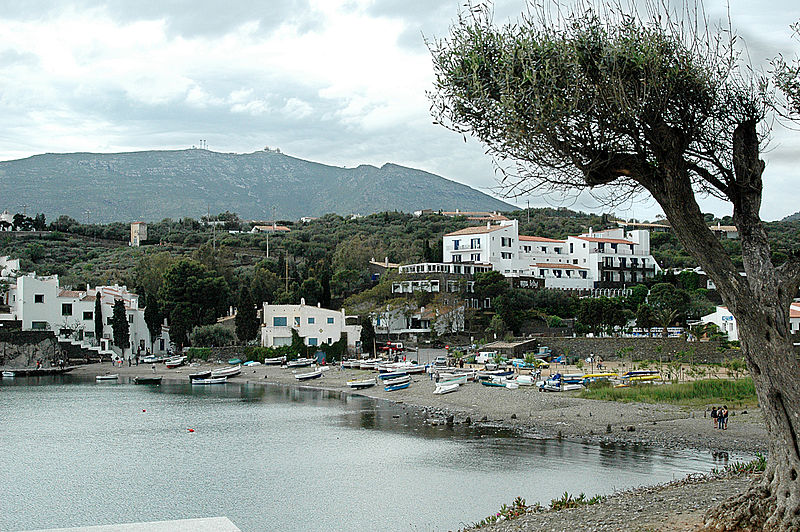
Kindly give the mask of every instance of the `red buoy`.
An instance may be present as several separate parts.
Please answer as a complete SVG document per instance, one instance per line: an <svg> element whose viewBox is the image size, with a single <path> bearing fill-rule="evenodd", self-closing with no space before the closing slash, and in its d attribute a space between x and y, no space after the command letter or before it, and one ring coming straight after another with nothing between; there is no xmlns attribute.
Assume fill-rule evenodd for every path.
<svg viewBox="0 0 800 532"><path fill-rule="evenodd" d="M142 412L146 412L145 408L144 410L143 408Z"/></svg>
<svg viewBox="0 0 800 532"><path fill-rule="evenodd" d="M188 432L194 432L194 429L190 429L192 428L188 429Z"/></svg>

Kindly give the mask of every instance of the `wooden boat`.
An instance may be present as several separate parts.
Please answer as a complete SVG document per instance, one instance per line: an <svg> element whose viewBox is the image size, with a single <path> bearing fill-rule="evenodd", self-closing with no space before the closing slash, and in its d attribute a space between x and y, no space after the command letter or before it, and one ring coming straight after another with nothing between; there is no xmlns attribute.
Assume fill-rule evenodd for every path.
<svg viewBox="0 0 800 532"><path fill-rule="evenodd" d="M15 376L15 372L13 371L3 371L2 373L2 377L7 378L14 378Z"/></svg>
<svg viewBox="0 0 800 532"><path fill-rule="evenodd" d="M372 359L368 360L360 361L359 365L359 369L363 369L372 370L376 369L379 363L377 359Z"/></svg>
<svg viewBox="0 0 800 532"><path fill-rule="evenodd" d="M441 377L437 385L445 385L454 384L459 385L466 384L467 380L467 375L461 375L459 376L454 376L449 378L443 379Z"/></svg>
<svg viewBox="0 0 800 532"><path fill-rule="evenodd" d="M318 378L322 376L322 370L318 369L307 373L298 374L294 375L297 380L302 381Z"/></svg>
<svg viewBox="0 0 800 532"><path fill-rule="evenodd" d="M165 365L168 369L172 369L184 365L186 361L186 357L182 356L177 356L169 359L165 361Z"/></svg>
<svg viewBox="0 0 800 532"><path fill-rule="evenodd" d="M285 363L286 362L286 358L287 357L283 356L281 357L265 358L264 363L264 365L281 365Z"/></svg>
<svg viewBox="0 0 800 532"><path fill-rule="evenodd" d="M384 390L388 392L390 391L394 391L407 388L410 386L410 381L402 383L389 385L388 382L385 383Z"/></svg>
<svg viewBox="0 0 800 532"><path fill-rule="evenodd" d="M251 361L253 360L242 363L244 364L242 365L248 367L254 366L258 366L262 365L262 363L258 361Z"/></svg>
<svg viewBox="0 0 800 532"><path fill-rule="evenodd" d="M492 387L499 387L504 388L507 386L503 383L498 381L490 380L480 380L481 384L485 386Z"/></svg>
<svg viewBox="0 0 800 532"><path fill-rule="evenodd" d="M491 379L495 377L505 377L510 376L514 374L514 370L495 370L493 371L478 371L477 376L480 380L484 380Z"/></svg>
<svg viewBox="0 0 800 532"><path fill-rule="evenodd" d="M311 366L311 364L315 362L315 359L307 358L299 358L292 361L287 362L286 367L306 367Z"/></svg>
<svg viewBox="0 0 800 532"><path fill-rule="evenodd" d="M193 379L190 384L197 385L206 385L219 384L223 384L227 382L227 377L218 377L214 378L203 378Z"/></svg>
<svg viewBox="0 0 800 532"><path fill-rule="evenodd" d="M459 389L460 385L458 383L454 383L448 384L441 383L437 384L433 394L444 394L448 393L453 392Z"/></svg>
<svg viewBox="0 0 800 532"><path fill-rule="evenodd" d="M407 372L403 371L396 371L392 372L382 373L378 376L382 380L389 380L401 377L407 376L408 374Z"/></svg>
<svg viewBox="0 0 800 532"><path fill-rule="evenodd" d="M228 360L228 364L233 366L236 365L240 365L242 364L242 360L238 358L231 358Z"/></svg>
<svg viewBox="0 0 800 532"><path fill-rule="evenodd" d="M211 377L212 371L210 370L206 370L208 371L203 371L195 373L188 375L188 378L192 381L196 379L206 379Z"/></svg>
<svg viewBox="0 0 800 532"><path fill-rule="evenodd" d="M374 377L369 379L359 379L351 380L347 381L347 385L351 388L356 389L363 389L375 386L376 380Z"/></svg>
<svg viewBox="0 0 800 532"><path fill-rule="evenodd" d="M516 379L517 384L520 386L533 386L535 383L535 378L530 375L519 375Z"/></svg>
<svg viewBox="0 0 800 532"><path fill-rule="evenodd" d="M627 378L647 376L657 375L660 373L656 370L631 370L621 375L622 378Z"/></svg>
<svg viewBox="0 0 800 532"><path fill-rule="evenodd" d="M210 378L227 377L231 377L237 375L241 373L241 366L234 366L236 367L217 369L212 371Z"/></svg>
<svg viewBox="0 0 800 532"><path fill-rule="evenodd" d="M519 388L519 384L513 381L508 381L503 383L507 389L517 389Z"/></svg>
<svg viewBox="0 0 800 532"><path fill-rule="evenodd" d="M148 376L138 376L134 378L134 384L160 384L162 380L161 376L154 377Z"/></svg>
<svg viewBox="0 0 800 532"><path fill-rule="evenodd" d="M411 377L408 375L403 376L392 379L388 379L384 381L384 386L393 386L402 384L407 383L411 381Z"/></svg>
<svg viewBox="0 0 800 532"><path fill-rule="evenodd" d="M106 374L102 375L97 375L96 377L96 381L106 381L117 380L119 376L119 374Z"/></svg>

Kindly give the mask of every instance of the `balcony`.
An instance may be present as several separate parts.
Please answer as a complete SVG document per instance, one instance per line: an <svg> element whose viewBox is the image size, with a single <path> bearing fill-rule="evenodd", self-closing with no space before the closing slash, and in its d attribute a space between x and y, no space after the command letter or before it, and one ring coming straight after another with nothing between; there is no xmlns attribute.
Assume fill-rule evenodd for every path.
<svg viewBox="0 0 800 532"><path fill-rule="evenodd" d="M445 251L465 251L480 250L484 248L479 242L477 245L471 245L447 246Z"/></svg>
<svg viewBox="0 0 800 532"><path fill-rule="evenodd" d="M615 271L638 272L645 274L652 273L654 276L655 272L655 266L644 266L640 264L627 264L623 266L619 265L607 265L602 262L598 262L598 269L601 271Z"/></svg>

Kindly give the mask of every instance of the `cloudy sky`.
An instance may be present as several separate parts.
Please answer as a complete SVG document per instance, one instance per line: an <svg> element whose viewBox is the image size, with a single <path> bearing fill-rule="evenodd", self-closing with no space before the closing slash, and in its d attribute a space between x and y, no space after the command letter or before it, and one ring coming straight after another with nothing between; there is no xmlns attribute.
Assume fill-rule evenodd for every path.
<svg viewBox="0 0 800 532"><path fill-rule="evenodd" d="M103 152L188 148L204 140L212 151L251 152L268 146L301 158L341 166L391 162L432 172L488 192L496 186L494 169L479 144L432 124L425 92L432 87L431 59L422 37L444 36L464 0L197 0L193 1L147 0L0 0L0 160L16 159L44 152ZM795 0L730 0L731 18L755 65L781 52L790 57L798 55L800 43L790 39L789 22L800 20L800 3ZM800 133L777 130L767 155L767 185L762 216L774 220L800 210L796 176L800 159ZM581 210L597 209L591 198L530 197L531 206L562 205ZM659 211L652 201L645 200L617 208L618 215L652 219ZM494 6L498 22L516 16L525 8L524 0L498 0ZM710 17L726 17L726 5L720 0L705 0ZM720 215L729 213L725 206L709 201L703 207ZM523 207L527 198L513 201Z"/></svg>

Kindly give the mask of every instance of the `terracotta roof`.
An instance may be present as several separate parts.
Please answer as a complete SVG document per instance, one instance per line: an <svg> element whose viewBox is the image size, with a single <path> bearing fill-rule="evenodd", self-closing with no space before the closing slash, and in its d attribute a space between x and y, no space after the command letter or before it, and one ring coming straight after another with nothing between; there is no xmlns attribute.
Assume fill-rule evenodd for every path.
<svg viewBox="0 0 800 532"><path fill-rule="evenodd" d="M738 232L738 230L736 226L724 226L718 225L716 226L712 226L708 227L713 231L726 232Z"/></svg>
<svg viewBox="0 0 800 532"><path fill-rule="evenodd" d="M790 318L800 318L800 306L791 305L790 308Z"/></svg>
<svg viewBox="0 0 800 532"><path fill-rule="evenodd" d="M567 269L581 270L585 270L588 268L581 267L577 265L565 263L536 263L531 265L531 266L539 268L544 268Z"/></svg>
<svg viewBox="0 0 800 532"><path fill-rule="evenodd" d="M467 219L471 221L505 221L510 220L503 215L490 215L488 216L468 216Z"/></svg>
<svg viewBox="0 0 800 532"><path fill-rule="evenodd" d="M81 297L82 293L82 292L70 290L61 290L58 295L58 297L68 297L77 298Z"/></svg>
<svg viewBox="0 0 800 532"><path fill-rule="evenodd" d="M258 225L253 228L262 232L290 232L290 228L281 225L277 225L273 227L272 225Z"/></svg>
<svg viewBox="0 0 800 532"><path fill-rule="evenodd" d="M483 226L468 227L457 231L446 234L445 236L456 236L478 234L483 234L495 231L502 228L507 226L494 225L489 227Z"/></svg>
<svg viewBox="0 0 800 532"><path fill-rule="evenodd" d="M563 240L552 239L544 237L519 235L519 241L544 242L560 243L564 243L567 241Z"/></svg>
<svg viewBox="0 0 800 532"><path fill-rule="evenodd" d="M444 211L440 214L447 216L478 216L487 217L495 215L490 212L484 211Z"/></svg>
<svg viewBox="0 0 800 532"><path fill-rule="evenodd" d="M81 301L94 301L96 300L96 296L92 295L86 295L81 298Z"/></svg>
<svg viewBox="0 0 800 532"><path fill-rule="evenodd" d="M590 237L582 236L578 236L574 238L576 238L592 242L613 243L622 244L635 245L634 242L622 239L610 238Z"/></svg>

